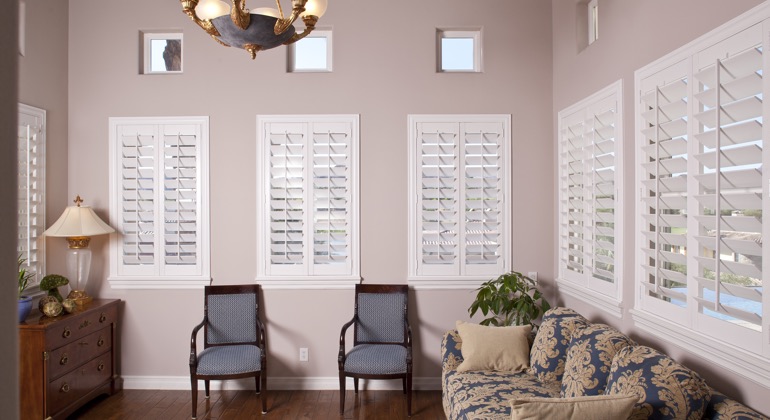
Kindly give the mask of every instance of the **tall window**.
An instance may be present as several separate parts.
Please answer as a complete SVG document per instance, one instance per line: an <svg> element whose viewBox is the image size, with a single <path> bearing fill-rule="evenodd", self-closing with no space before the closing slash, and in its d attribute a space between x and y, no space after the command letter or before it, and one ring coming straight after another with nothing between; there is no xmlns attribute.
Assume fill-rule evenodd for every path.
<svg viewBox="0 0 770 420"><path fill-rule="evenodd" d="M258 116L257 121L258 143L257 242L258 280L262 285L278 287L305 287L309 285L324 287L345 287L360 281L359 256L358 189L358 150L359 136L357 115L297 115L293 116Z"/></svg>
<svg viewBox="0 0 770 420"><path fill-rule="evenodd" d="M510 115L410 115L409 120L409 155L410 161L409 202L409 279L413 284L426 287L470 287L510 269L510 154Z"/></svg>
<svg viewBox="0 0 770 420"><path fill-rule="evenodd" d="M619 277L622 261L620 241L616 239L622 231L620 197L617 186L622 185L622 82L618 81L559 113L559 281L565 292L604 307L614 313L620 314L619 304L621 298Z"/></svg>
<svg viewBox="0 0 770 420"><path fill-rule="evenodd" d="M111 240L110 283L115 288L176 288L199 287L210 283L208 179L208 117L148 117L144 118L110 118L110 214L112 223L118 232Z"/></svg>
<svg viewBox="0 0 770 420"><path fill-rule="evenodd" d="M760 14L754 11L637 72L637 155L640 159L638 177L639 205L638 224L640 228L638 277L640 292L638 317L642 324L656 323L654 329L681 341L680 325L696 333L684 332L690 341L703 344L712 358L714 353L729 366L744 365L746 376L769 380L770 364L770 326L765 311L770 303L763 287L769 268L770 252L762 243L770 232L770 223L764 222L763 213L770 210L769 180L763 168L770 163L770 150L765 146L764 120L770 110L762 101L768 84L764 77L764 55L770 35L769 27L770 8L763 7Z"/></svg>
<svg viewBox="0 0 770 420"><path fill-rule="evenodd" d="M30 281L30 286L37 284L45 273L45 240L42 234L45 229L45 177L46 155L46 112L41 109L19 103L18 142L18 173L17 177L18 189L18 232L17 253L24 261L23 266L28 272L35 275Z"/></svg>

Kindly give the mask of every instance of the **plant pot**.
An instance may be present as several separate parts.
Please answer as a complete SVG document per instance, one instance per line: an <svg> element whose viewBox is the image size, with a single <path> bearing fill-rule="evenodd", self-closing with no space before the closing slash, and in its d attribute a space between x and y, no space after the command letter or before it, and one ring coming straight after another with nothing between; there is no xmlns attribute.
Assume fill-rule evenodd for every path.
<svg viewBox="0 0 770 420"><path fill-rule="evenodd" d="M18 299L18 311L19 323L24 322L28 315L29 315L32 308L32 297L23 296Z"/></svg>

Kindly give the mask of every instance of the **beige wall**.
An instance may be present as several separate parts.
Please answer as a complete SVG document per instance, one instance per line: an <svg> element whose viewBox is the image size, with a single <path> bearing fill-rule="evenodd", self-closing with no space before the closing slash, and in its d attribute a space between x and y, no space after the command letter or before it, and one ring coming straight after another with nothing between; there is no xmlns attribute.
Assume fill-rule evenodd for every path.
<svg viewBox="0 0 770 420"><path fill-rule="evenodd" d="M623 278L624 284L624 312L622 320L605 316L598 310L578 300L564 296L560 302L581 312L590 318L610 323L639 341L663 350L684 364L697 370L716 389L740 400L765 413L770 415L770 402L767 398L770 388L767 384L763 386L720 368L669 343L649 336L636 334L629 312L634 302L635 244L636 238L634 234L634 162L634 71L700 36L761 2L757 0L722 1L718 0L646 1L599 1L600 39L586 49L576 37L581 16L577 15L580 9L578 0L553 0L553 91L554 139L556 130L555 114L560 110L619 79L624 81L624 120L625 154L623 162L626 167L624 191L626 229L623 244L625 254Z"/></svg>
<svg viewBox="0 0 770 420"><path fill-rule="evenodd" d="M16 237L16 200L7 200L4 206L0 207L0 271L5 281L0 282L0 336L8 338L0 341L0 352L3 356L0 360L0 404L4 417L11 419L18 419L19 415L18 371L17 290L15 282L10 280L14 278L16 273L15 248L14 242ZM17 63L18 51L18 7L16 2L10 2L4 9L4 13L0 14L0 101L0 179L13 180L16 176L16 147L18 105L16 100L18 85ZM16 183L12 182L0 182L0 195L7 197L15 197L17 193Z"/></svg>
<svg viewBox="0 0 770 420"><path fill-rule="evenodd" d="M310 113L356 113L361 115L361 273L367 283L405 283L407 266L407 115L411 113L504 113L513 115L513 265L521 271L538 271L546 286L553 279L551 211L553 207L552 133L542 128L551 126L551 4L534 0L492 0L480 2L452 0L393 1L386 8L400 13L386 13L382 3L356 0L333 0L321 24L334 29L334 72L330 74L286 74L284 49L262 52L253 62L244 51L220 47L182 13L178 2L134 1L129 8L110 1L70 0L69 49L69 196L79 192L106 219L108 211L108 117L121 116L210 115L212 277L215 284L252 283L256 276L255 117L259 114ZM202 316L201 290L136 291L112 290L106 280L107 239L99 236L92 241L95 257L91 276L100 297L123 298L121 364L124 377L186 377L189 332ZM352 290L267 290L265 294L271 377L335 377L339 327L352 316ZM416 344L416 376L436 378L440 375L439 353L440 337L458 319L466 319L471 291L416 291L411 298ZM484 74L435 74L435 27L481 27L484 32ZM184 31L184 75L139 75L139 30L175 29ZM298 347L310 348L310 362L298 363Z"/></svg>

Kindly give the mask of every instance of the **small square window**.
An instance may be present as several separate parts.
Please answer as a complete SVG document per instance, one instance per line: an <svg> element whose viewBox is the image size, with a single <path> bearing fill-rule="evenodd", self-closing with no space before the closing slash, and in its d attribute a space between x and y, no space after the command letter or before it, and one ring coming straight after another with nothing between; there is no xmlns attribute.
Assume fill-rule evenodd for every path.
<svg viewBox="0 0 770 420"><path fill-rule="evenodd" d="M437 29L437 72L481 72L481 30L453 30Z"/></svg>
<svg viewBox="0 0 770 420"><path fill-rule="evenodd" d="M174 32L142 32L143 46L143 74L159 74L182 73L182 54L183 34Z"/></svg>
<svg viewBox="0 0 770 420"><path fill-rule="evenodd" d="M591 0L588 4L588 44L590 45L598 39L598 0Z"/></svg>
<svg viewBox="0 0 770 420"><path fill-rule="evenodd" d="M288 46L288 72L332 72L332 30L315 30L306 37Z"/></svg>

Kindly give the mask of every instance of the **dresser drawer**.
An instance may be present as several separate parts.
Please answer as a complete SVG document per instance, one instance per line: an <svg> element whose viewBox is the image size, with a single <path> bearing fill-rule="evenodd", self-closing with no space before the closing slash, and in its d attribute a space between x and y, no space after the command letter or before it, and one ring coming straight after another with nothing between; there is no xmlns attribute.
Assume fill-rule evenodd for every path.
<svg viewBox="0 0 770 420"><path fill-rule="evenodd" d="M112 376L112 357L111 352L106 352L87 363L59 378L49 383L47 387L48 395L48 412L53 413L57 412L94 389L99 385L109 381Z"/></svg>
<svg viewBox="0 0 770 420"><path fill-rule="evenodd" d="M116 321L117 315L117 305L111 305L100 310L87 312L52 324L46 331L46 344L49 348L54 349L70 343L107 326Z"/></svg>
<svg viewBox="0 0 770 420"><path fill-rule="evenodd" d="M50 352L48 360L48 370L49 380L53 380L77 367L85 362L106 351L112 347L112 328L108 325L100 330L73 341L68 344Z"/></svg>

